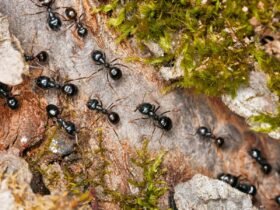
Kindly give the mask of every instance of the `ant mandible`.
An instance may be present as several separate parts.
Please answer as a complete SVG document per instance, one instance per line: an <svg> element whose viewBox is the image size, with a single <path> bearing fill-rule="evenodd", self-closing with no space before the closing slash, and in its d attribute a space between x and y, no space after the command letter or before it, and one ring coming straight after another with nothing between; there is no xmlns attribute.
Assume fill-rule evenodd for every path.
<svg viewBox="0 0 280 210"><path fill-rule="evenodd" d="M19 103L17 99L11 94L11 89L5 84L1 82L0 83L0 97L5 98L6 100L6 102L9 108L13 110L17 109L19 107Z"/></svg>
<svg viewBox="0 0 280 210"><path fill-rule="evenodd" d="M215 144L216 144L217 147L222 147L224 143L224 139L221 137L217 137L214 135L213 134L210 129L204 126L201 126L197 129L196 134L197 134L202 137L210 139L213 139Z"/></svg>
<svg viewBox="0 0 280 210"><path fill-rule="evenodd" d="M30 0L38 7L42 7L46 8L48 16L47 21L50 28L54 31L58 31L62 25L62 21L60 19L57 15L59 13L54 12L52 6L55 2L55 0L40 0L38 1L42 4L37 4L34 0ZM43 12L39 12L35 14L39 14Z"/></svg>
<svg viewBox="0 0 280 210"><path fill-rule="evenodd" d="M242 192L253 196L256 195L257 191L255 186L250 184L242 183L239 182L239 178L238 177L231 174L223 173L222 173L218 175L218 179L228 184Z"/></svg>
<svg viewBox="0 0 280 210"><path fill-rule="evenodd" d="M41 88L46 90L53 89L61 89L64 94L71 97L77 95L78 91L78 87L75 85L71 83L66 83L62 85L50 78L46 76L39 76L36 80L36 85Z"/></svg>
<svg viewBox="0 0 280 210"><path fill-rule="evenodd" d="M77 33L80 37L84 38L88 33L88 31L86 27L84 27L83 23L82 25L81 18L82 18L84 14L81 14L78 19L77 17L77 13L73 8L69 7L68 6L65 10L65 14L69 21L73 21L74 23L70 25L69 29L70 28L75 24L76 25Z"/></svg>
<svg viewBox="0 0 280 210"><path fill-rule="evenodd" d="M119 115L115 112L113 112L109 110L111 106L110 105L108 109L103 108L102 101L95 99L89 99L88 103L87 101L87 106L90 110L94 110L98 112L102 112L101 113L106 115L110 123L111 122L113 124L117 124L120 120L120 119Z"/></svg>
<svg viewBox="0 0 280 210"><path fill-rule="evenodd" d="M59 116L61 113L59 109L56 105L52 104L48 104L50 105L47 105L46 109L48 117L53 118L55 118L57 122L69 135L74 136L76 133L76 128L75 124L70 121L67 121L59 117Z"/></svg>
<svg viewBox="0 0 280 210"><path fill-rule="evenodd" d="M156 109L155 105L153 105L149 103L142 103L136 107L135 111L139 110L140 113L147 116L147 117L152 119L157 122L157 126L162 129L166 131L167 131L171 130L172 126L172 121L169 117L165 116L162 115L170 111L162 113L159 115L156 114L157 110L161 107L159 105Z"/></svg>
<svg viewBox="0 0 280 210"><path fill-rule="evenodd" d="M269 174L271 172L272 168L270 164L268 163L266 159L262 157L261 151L255 148L254 148L249 151L249 155L259 163L263 172L266 174Z"/></svg>

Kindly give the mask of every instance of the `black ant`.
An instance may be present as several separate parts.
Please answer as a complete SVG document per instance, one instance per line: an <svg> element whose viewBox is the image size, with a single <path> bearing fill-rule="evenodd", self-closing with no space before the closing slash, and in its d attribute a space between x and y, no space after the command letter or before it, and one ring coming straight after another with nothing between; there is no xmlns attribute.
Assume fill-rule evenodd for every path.
<svg viewBox="0 0 280 210"><path fill-rule="evenodd" d="M262 157L261 151L255 148L254 148L249 151L249 155L258 162L261 166L262 171L266 174L269 174L271 172L272 168L270 164L268 163L266 159Z"/></svg>
<svg viewBox="0 0 280 210"><path fill-rule="evenodd" d="M30 0L38 7L45 7L47 10L48 16L47 21L50 28L54 31L58 31L62 25L62 23L60 19L57 15L59 13L54 12L52 6L55 2L55 0L39 0L40 4L35 3L34 0ZM39 14L43 12L39 12L35 14Z"/></svg>
<svg viewBox="0 0 280 210"><path fill-rule="evenodd" d="M89 101L87 103L87 107L91 110L95 110L104 114L107 115L108 120L113 124L117 124L120 120L120 119L119 115L115 112L110 111L107 109L103 108L102 101L95 99L89 99ZM109 108L111 107L113 106L109 106Z"/></svg>
<svg viewBox="0 0 280 210"><path fill-rule="evenodd" d="M204 126L202 126L198 128L196 132L196 134L197 134L202 137L206 138L213 139L215 144L216 144L217 147L222 147L224 143L224 139L221 137L217 137L214 135L213 134L211 131L211 130Z"/></svg>
<svg viewBox="0 0 280 210"><path fill-rule="evenodd" d="M84 37L88 34L88 31L86 27L84 27L83 23L82 25L81 19L84 14L81 14L78 19L77 17L77 13L73 8L69 7L68 6L65 10L66 17L67 17L69 21L73 21L73 25L72 23L69 28L71 28L74 24L76 25L77 33L79 36L83 38Z"/></svg>
<svg viewBox="0 0 280 210"><path fill-rule="evenodd" d="M47 105L46 110L49 118L55 118L58 124L70 135L74 136L76 133L76 129L75 124L70 121L67 121L59 117L59 116L61 113L59 109L56 105L52 104L48 104L50 105Z"/></svg>
<svg viewBox="0 0 280 210"><path fill-rule="evenodd" d="M78 87L75 85L71 83L66 83L62 85L50 78L46 76L39 76L36 80L36 85L41 88L46 90L51 89L61 89L64 94L71 97L77 95L78 91Z"/></svg>
<svg viewBox="0 0 280 210"><path fill-rule="evenodd" d="M34 55L33 52L34 42L37 35L37 31L33 38L30 53L24 53L24 55L23 55L26 62L30 63L36 61L37 64L42 65L40 64L44 64L48 61L49 57L49 54L45 51L40 51L38 54Z"/></svg>
<svg viewBox="0 0 280 210"><path fill-rule="evenodd" d="M149 103L142 103L136 107L135 111L139 110L140 113L147 116L147 117L152 119L158 123L158 127L166 131L167 131L171 130L172 126L172 121L169 117L165 116L162 115L170 111L162 113L159 115L156 114L156 112L160 107L159 105L156 109L155 105L153 105ZM146 119L148 118L143 118Z"/></svg>
<svg viewBox="0 0 280 210"><path fill-rule="evenodd" d="M31 55L24 54L24 57L26 62L30 62L36 60L40 63L46 63L48 60L49 55L48 54L46 51L42 51L40 52L36 55L34 56L33 54Z"/></svg>
<svg viewBox="0 0 280 210"><path fill-rule="evenodd" d="M111 79L115 80L119 80L122 76L122 71L117 67L113 65L112 65L106 61L106 57L105 53L102 52L98 50L94 50L91 55L92 59L96 64L97 65L102 65L109 71L108 73L111 78ZM101 69L96 72L103 70ZM113 62L112 60L111 62Z"/></svg>
<svg viewBox="0 0 280 210"><path fill-rule="evenodd" d="M9 108L13 110L17 109L19 107L19 103L17 99L11 94L11 89L5 84L1 82L0 83L0 97L5 98L6 100L6 102Z"/></svg>
<svg viewBox="0 0 280 210"><path fill-rule="evenodd" d="M253 196L256 195L257 191L255 186L253 185L248 184L244 183L240 183L238 177L230 174L224 173L218 175L218 179L224 182L225 182L235 188L242 192Z"/></svg>

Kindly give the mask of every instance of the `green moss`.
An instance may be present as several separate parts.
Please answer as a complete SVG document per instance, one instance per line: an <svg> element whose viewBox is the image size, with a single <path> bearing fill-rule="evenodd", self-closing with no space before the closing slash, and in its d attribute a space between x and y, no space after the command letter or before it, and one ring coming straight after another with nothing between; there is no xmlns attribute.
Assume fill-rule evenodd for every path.
<svg viewBox="0 0 280 210"><path fill-rule="evenodd" d="M273 130L276 130L280 128L280 106L278 109L278 114L275 116L271 116L267 114L261 114L257 116L253 116L250 120L253 122L256 122L261 124L264 123L268 125L264 127L260 126L261 127L254 129L261 132L269 132Z"/></svg>
<svg viewBox="0 0 280 210"><path fill-rule="evenodd" d="M243 38L254 36L254 30L249 21L253 16L261 24L275 31L279 30L280 23L272 20L274 17L279 16L280 4L279 0L239 0L231 1L209 0L203 5L201 0L156 0L152 1L148 0L127 0L123 5L121 0L112 0L106 4L94 9L94 12L102 12L110 15L108 22L109 26L116 30L118 37L117 41L121 42L133 36L138 42L141 49L146 42L154 42L158 44L164 52L164 56L154 56L138 59L159 67L175 59L182 58L181 66L184 71L184 77L180 80L170 85L169 89L176 88L191 88L198 92L210 95L219 96L226 93L234 96L238 88L242 85L247 85L249 74L253 69L254 62L258 63L262 71L268 74L269 78L269 88L280 96L280 61L268 55L261 50L258 41L258 37L255 37L255 41L245 42ZM247 8L247 12L242 11Z"/></svg>
<svg viewBox="0 0 280 210"><path fill-rule="evenodd" d="M116 190L110 189L106 183L106 175L110 174L109 168L110 162L107 158L106 153L107 153L103 143L102 133L100 131L98 139L98 144L99 148L95 151L99 156L99 167L95 168L96 174L95 183L94 181L96 187L101 187L105 196L110 198L113 203L118 203L121 208L125 210L128 209L159 209L158 204L159 199L167 190L167 185L163 178L165 171L161 166L162 164L165 152L160 152L155 158L150 154L148 150L148 140L144 140L141 148L136 151L137 155L131 159L132 164L142 171L142 175L137 173L137 177L143 177L139 180L133 177L127 181L132 186L138 189L138 192L134 194L123 193Z"/></svg>

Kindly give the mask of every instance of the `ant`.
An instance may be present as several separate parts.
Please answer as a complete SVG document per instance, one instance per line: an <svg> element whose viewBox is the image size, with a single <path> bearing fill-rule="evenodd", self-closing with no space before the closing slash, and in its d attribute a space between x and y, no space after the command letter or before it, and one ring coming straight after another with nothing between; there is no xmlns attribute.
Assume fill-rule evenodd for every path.
<svg viewBox="0 0 280 210"><path fill-rule="evenodd" d="M202 126L198 128L196 132L196 134L197 134L202 137L206 138L213 139L215 144L216 144L217 147L222 147L224 143L224 139L221 137L217 137L214 135L213 134L211 131L211 130L204 126Z"/></svg>
<svg viewBox="0 0 280 210"><path fill-rule="evenodd" d="M74 136L76 133L76 128L75 124L70 121L66 121L58 116L61 114L61 113L59 109L56 105L52 104L48 104L50 105L47 105L46 109L48 117L53 118L55 118L57 122L69 135Z"/></svg>
<svg viewBox="0 0 280 210"><path fill-rule="evenodd" d="M109 70L108 74L107 75L107 79L109 73L110 78L114 80L119 80L122 76L122 71L117 67L112 65L106 61L106 57L105 53L102 52L98 50L93 50L91 56L92 60L97 64L95 65L102 65L108 70ZM96 73L104 68L102 68L96 72L94 73ZM111 61L112 62L115 60Z"/></svg>
<svg viewBox="0 0 280 210"><path fill-rule="evenodd" d="M47 11L48 16L47 21L50 28L54 31L58 31L62 25L62 21L60 19L57 15L59 13L54 12L52 6L55 2L55 0L39 0L40 4L35 3L34 0L30 0L38 7L45 7ZM39 12L35 14L39 14L43 12Z"/></svg>
<svg viewBox="0 0 280 210"><path fill-rule="evenodd" d="M1 82L0 83L0 97L5 98L6 100L6 102L9 108L13 110L17 109L19 107L19 103L17 99L11 94L11 88L10 88L5 84Z"/></svg>
<svg viewBox="0 0 280 210"><path fill-rule="evenodd" d="M272 168L270 164L268 163L266 159L262 157L261 151L255 148L254 148L249 151L249 155L254 159L261 165L261 170L262 168L263 173L268 174L271 172Z"/></svg>
<svg viewBox="0 0 280 210"><path fill-rule="evenodd" d="M237 189L242 192L253 196L256 195L257 191L255 186L253 185L248 184L244 183L240 183L239 181L239 177L237 177L233 175L225 173L222 173L218 175L218 179L232 186L232 187Z"/></svg>
<svg viewBox="0 0 280 210"><path fill-rule="evenodd" d="M95 111L100 112L106 115L107 115L108 120L113 124L117 124L120 120L120 119L119 115L115 112L112 112L108 110L113 107L110 104L109 109L107 109L103 108L102 101L95 99L89 99L89 101L87 103L87 107L91 110L97 110Z"/></svg>
<svg viewBox="0 0 280 210"><path fill-rule="evenodd" d="M44 51L40 51L38 54L34 55L33 52L34 43L37 35L37 32L36 32L32 40L32 43L30 53L24 53L23 57L24 57L25 62L31 63L32 62L36 61L36 65L37 64L41 66L41 64L45 65L49 58L49 56L48 52Z"/></svg>
<svg viewBox="0 0 280 210"><path fill-rule="evenodd" d="M35 58L38 62L39 60L39 63L43 63L47 62L49 56L47 52L46 51L42 51L40 52L36 55L34 56L33 54L31 55L24 54L24 58L26 62L30 62L35 60Z"/></svg>
<svg viewBox="0 0 280 210"><path fill-rule="evenodd" d="M64 94L71 97L77 95L78 91L78 87L75 85L71 83L66 83L62 85L58 83L52 79L46 76L39 76L36 80L36 85L41 88L46 90L51 89L61 89Z"/></svg>
<svg viewBox="0 0 280 210"><path fill-rule="evenodd" d="M156 112L160 107L159 105L156 109L155 105L153 105L149 103L142 103L136 107L135 111L135 113L138 109L140 113L147 116L149 118L143 118L146 119L150 118L152 119L158 123L158 127L166 131L167 131L171 130L172 126L172 121L169 117L165 116L162 115L170 111L162 113L159 115L156 114Z"/></svg>
<svg viewBox="0 0 280 210"><path fill-rule="evenodd" d="M84 14L81 14L78 19L77 17L77 13L73 8L69 7L68 6L65 10L66 18L67 16L68 20L74 22L70 25L69 29L70 28L75 24L76 25L77 33L80 37L84 38L88 33L88 31L86 27L84 27L84 26L81 22L81 18L82 18Z"/></svg>

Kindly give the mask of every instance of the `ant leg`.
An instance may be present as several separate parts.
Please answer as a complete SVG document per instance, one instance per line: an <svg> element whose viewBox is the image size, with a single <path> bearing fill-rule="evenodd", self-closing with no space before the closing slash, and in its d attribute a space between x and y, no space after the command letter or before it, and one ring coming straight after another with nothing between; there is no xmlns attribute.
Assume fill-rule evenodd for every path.
<svg viewBox="0 0 280 210"><path fill-rule="evenodd" d="M75 25L75 22L74 22L70 24L65 28L65 29L60 32L61 34L64 33ZM70 20L63 20L66 21L72 21Z"/></svg>
<svg viewBox="0 0 280 210"><path fill-rule="evenodd" d="M115 102L110 104L107 108L107 109L111 109L116 106L119 101L124 100L128 98L128 96L126 97L120 98L116 100L115 101Z"/></svg>
<svg viewBox="0 0 280 210"><path fill-rule="evenodd" d="M116 58L112 60L109 62L113 64L114 61L115 63L115 61L120 59L121 58Z"/></svg>
<svg viewBox="0 0 280 210"><path fill-rule="evenodd" d="M45 7L45 6L37 4L34 0L30 0L32 3L38 7Z"/></svg>
<svg viewBox="0 0 280 210"><path fill-rule="evenodd" d="M152 140L156 127L155 124L152 132L151 139Z"/></svg>
<svg viewBox="0 0 280 210"><path fill-rule="evenodd" d="M131 69L129 67L123 64L117 63L112 64L115 66L120 66L124 67L128 69Z"/></svg>
<svg viewBox="0 0 280 210"><path fill-rule="evenodd" d="M120 141L119 136L114 128L112 128L119 141Z"/></svg>
<svg viewBox="0 0 280 210"><path fill-rule="evenodd" d="M164 132L163 130L159 140L160 145L162 146L161 141L161 140L163 136Z"/></svg>
<svg viewBox="0 0 280 210"><path fill-rule="evenodd" d="M160 116L161 116L172 111L169 111L171 110L167 111L166 111L160 114Z"/></svg>
<svg viewBox="0 0 280 210"><path fill-rule="evenodd" d="M80 22L82 18L86 17L85 16L85 13L83 13L79 16L78 21Z"/></svg>
<svg viewBox="0 0 280 210"><path fill-rule="evenodd" d="M104 69L102 68L100 69L99 69L91 74L91 75L84 77L77 78L75 79L71 79L64 82L66 83L67 82L81 80L85 79L89 79L97 73L101 71L102 70Z"/></svg>
<svg viewBox="0 0 280 210"><path fill-rule="evenodd" d="M160 105L158 105L158 107L154 109L154 112L157 112L158 109L159 111Z"/></svg>
<svg viewBox="0 0 280 210"><path fill-rule="evenodd" d="M139 120L150 119L147 117L143 117L141 118L137 118L129 121L129 123L134 123L134 122Z"/></svg>
<svg viewBox="0 0 280 210"><path fill-rule="evenodd" d="M36 31L32 39L31 46L31 50L30 51L32 56L33 54L34 43L38 32Z"/></svg>
<svg viewBox="0 0 280 210"><path fill-rule="evenodd" d="M106 74L107 82L109 85L109 86L113 91L117 96L118 94L117 93L111 84L109 78L109 73L107 72Z"/></svg>
<svg viewBox="0 0 280 210"><path fill-rule="evenodd" d="M105 109L111 110L112 108L116 106L116 104L112 103Z"/></svg>
<svg viewBox="0 0 280 210"><path fill-rule="evenodd" d="M42 11L35 13L30 13L32 14L27 13L23 14L24 16L31 15L37 15L45 12L46 11Z"/></svg>

